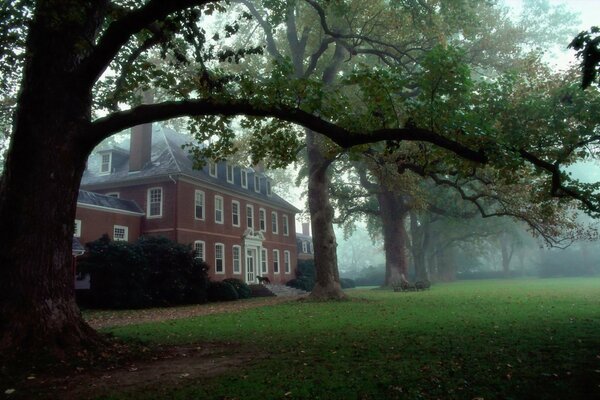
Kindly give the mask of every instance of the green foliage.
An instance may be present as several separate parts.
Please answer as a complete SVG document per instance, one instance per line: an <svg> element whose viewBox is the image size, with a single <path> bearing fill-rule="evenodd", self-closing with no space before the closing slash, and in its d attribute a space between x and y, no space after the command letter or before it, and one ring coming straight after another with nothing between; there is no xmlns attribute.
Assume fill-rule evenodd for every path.
<svg viewBox="0 0 600 400"><path fill-rule="evenodd" d="M340 282L342 289L356 288L356 284L354 280L353 279L345 278L340 278Z"/></svg>
<svg viewBox="0 0 600 400"><path fill-rule="evenodd" d="M233 285L227 282L223 281L211 281L208 288L208 300L212 302L227 301L232 301L237 300L240 298L238 293Z"/></svg>
<svg viewBox="0 0 600 400"><path fill-rule="evenodd" d="M584 31L578 34L569 45L569 47L577 51L577 57L581 59L582 81L581 85L584 89L590 86L596 79L600 71L600 28L595 26L588 31Z"/></svg>
<svg viewBox="0 0 600 400"><path fill-rule="evenodd" d="M205 341L234 343L236 349L250 348L270 354L242 371L235 369L205 381L191 381L172 387L113 394L114 398L233 398L256 399L287 397L301 399L331 398L408 399L471 399L476 398L535 399L588 399L598 397L600 392L596 384L598 319L600 280L596 278L582 279L506 280L473 281L436 285L434 290L401 294L379 290L354 290L349 292L352 302L293 302L246 310L242 313L222 313L163 323L116 327L106 330L122 339L162 344L187 345ZM234 358L238 356L237 350L230 352Z"/></svg>
<svg viewBox="0 0 600 400"><path fill-rule="evenodd" d="M233 278L227 278L229 279L224 279L223 282L227 283L234 287L240 299L246 299L251 297L251 290L249 287L246 283L239 279Z"/></svg>
<svg viewBox="0 0 600 400"><path fill-rule="evenodd" d="M154 306L168 306L180 304L193 304L206 302L208 278L207 272L208 267L205 263L194 258L190 247L182 245L161 237L143 237L134 243L112 241L105 235L98 240L87 244L87 252L78 265L78 272L91 275L91 289L81 294L86 306L108 308L138 308Z"/></svg>

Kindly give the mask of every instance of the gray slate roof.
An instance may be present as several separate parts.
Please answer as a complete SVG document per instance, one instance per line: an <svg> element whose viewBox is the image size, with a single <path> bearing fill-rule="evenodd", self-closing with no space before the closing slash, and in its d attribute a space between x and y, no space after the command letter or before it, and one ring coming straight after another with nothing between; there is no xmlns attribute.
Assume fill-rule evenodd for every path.
<svg viewBox="0 0 600 400"><path fill-rule="evenodd" d="M83 204L125 211L142 214L144 213L143 211L135 201L117 198L96 193L84 190L79 190L78 198L77 202Z"/></svg>
<svg viewBox="0 0 600 400"><path fill-rule="evenodd" d="M265 180L267 176L250 168L245 168L248 172L248 188L241 187L240 168L236 165L234 175L234 183L228 183L226 177L226 162L219 162L217 178L210 176L208 172L208 164L199 170L193 168L193 161L187 149L181 147L194 141L191 136L178 133L170 129L153 124L151 161L138 172L129 173L129 143L125 143L120 147L114 148L112 166L112 172L108 174L100 174L100 155L92 154L88 161L88 165L81 182L82 187L92 190L99 187L108 187L112 184L122 185L131 182L157 177L168 179L169 176L184 175L202 182L206 182L232 192L260 200L265 203L275 205L296 212L301 212L297 208L276 194L267 195ZM261 192L254 191L254 175L261 177ZM101 152L106 152L108 148L104 147Z"/></svg>

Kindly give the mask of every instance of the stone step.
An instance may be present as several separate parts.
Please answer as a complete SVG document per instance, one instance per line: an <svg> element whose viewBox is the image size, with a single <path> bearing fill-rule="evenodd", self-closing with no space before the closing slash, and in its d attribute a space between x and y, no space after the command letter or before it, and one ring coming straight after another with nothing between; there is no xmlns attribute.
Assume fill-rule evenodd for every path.
<svg viewBox="0 0 600 400"><path fill-rule="evenodd" d="M284 285L274 284L265 284L264 286L272 292L277 296L292 296L307 295L308 293L306 291Z"/></svg>

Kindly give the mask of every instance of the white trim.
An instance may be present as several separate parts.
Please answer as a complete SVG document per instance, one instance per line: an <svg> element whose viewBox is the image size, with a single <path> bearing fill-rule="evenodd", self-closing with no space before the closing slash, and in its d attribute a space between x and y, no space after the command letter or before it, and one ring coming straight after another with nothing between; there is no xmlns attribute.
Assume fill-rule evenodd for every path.
<svg viewBox="0 0 600 400"><path fill-rule="evenodd" d="M105 194L107 196L116 198L120 198L120 193L118 192L109 192Z"/></svg>
<svg viewBox="0 0 600 400"><path fill-rule="evenodd" d="M272 211L271 214L271 223L272 233L274 234L278 234L278 215L276 211Z"/></svg>
<svg viewBox="0 0 600 400"><path fill-rule="evenodd" d="M208 165L209 176L217 178L218 176L218 170L217 163L213 162L209 162Z"/></svg>
<svg viewBox="0 0 600 400"><path fill-rule="evenodd" d="M264 208L260 208L259 211L259 225L258 227L260 231L265 232L266 232L266 211ZM262 215L262 219L261 217Z"/></svg>
<svg viewBox="0 0 600 400"><path fill-rule="evenodd" d="M255 172L254 179L254 190L255 192L260 193L260 177Z"/></svg>
<svg viewBox="0 0 600 400"><path fill-rule="evenodd" d="M114 225L113 228L113 241L128 241L128 228L127 226L119 225ZM117 238L117 229L119 229L123 230L123 234L122 237Z"/></svg>
<svg viewBox="0 0 600 400"><path fill-rule="evenodd" d="M219 195L215 195L214 198L214 222L217 224L224 224L224 201L223 197ZM220 205L221 205L220 209L216 207L220 199ZM220 211L220 219L217 218L217 212Z"/></svg>
<svg viewBox="0 0 600 400"><path fill-rule="evenodd" d="M157 218L161 218L163 215L163 209L164 197L163 188L161 187L152 187L147 189L147 212L146 214L148 219ZM151 215L150 211L151 209L151 192L155 190L160 190L160 213L157 215Z"/></svg>
<svg viewBox="0 0 600 400"><path fill-rule="evenodd" d="M269 178L265 179L266 183L266 193L268 197L272 196L272 191L271 182Z"/></svg>
<svg viewBox="0 0 600 400"><path fill-rule="evenodd" d="M291 274L291 255L289 250L284 250L284 268L285 274Z"/></svg>
<svg viewBox="0 0 600 400"><path fill-rule="evenodd" d="M222 243L215 243L215 264L214 262L215 270L215 274L219 274L220 275L225 274L225 245ZM221 252L222 258L221 256L222 264L222 271L219 272L217 269L217 260L219 260L219 258L217 258L217 248L221 246L222 251Z"/></svg>
<svg viewBox="0 0 600 400"><path fill-rule="evenodd" d="M274 274L280 274L281 267L280 262L280 253L278 249L274 249L273 252L273 268ZM275 265L277 265L277 268L275 268Z"/></svg>
<svg viewBox="0 0 600 400"><path fill-rule="evenodd" d="M205 220L205 209L206 201L205 192L201 190L195 190L194 195L194 219L197 220ZM199 217L197 215L198 199L198 195L201 195L202 202L201 203L201 212L202 210L201 217Z"/></svg>
<svg viewBox="0 0 600 400"><path fill-rule="evenodd" d="M234 183L234 178L235 166L228 163L226 163L226 179L228 183ZM230 173L231 170L231 175Z"/></svg>
<svg viewBox="0 0 600 400"><path fill-rule="evenodd" d="M142 216L146 215L142 212L136 212L118 209L113 208L109 207L99 206L85 203L77 202L77 207L92 209L96 210L128 215Z"/></svg>
<svg viewBox="0 0 600 400"><path fill-rule="evenodd" d="M308 243L305 241L303 240L301 241L302 245L302 252L304 253L308 253Z"/></svg>
<svg viewBox="0 0 600 400"><path fill-rule="evenodd" d="M248 188L248 170L244 168L241 168L240 171L240 182L242 187L246 189Z"/></svg>
<svg viewBox="0 0 600 400"><path fill-rule="evenodd" d="M100 154L100 166L99 175L107 175L111 173L112 169L112 151L109 152ZM106 170L103 169L104 164L104 157L108 155L108 163L107 165L108 169Z"/></svg>
<svg viewBox="0 0 600 400"><path fill-rule="evenodd" d="M261 248L261 274L268 274L268 269L269 271L268 264L268 251L265 247Z"/></svg>
<svg viewBox="0 0 600 400"><path fill-rule="evenodd" d="M233 274L237 274L238 275L242 274L241 259L241 246L237 245L233 245L235 246L232 246L232 260ZM237 271L236 268L236 250L238 250L237 257Z"/></svg>
<svg viewBox="0 0 600 400"><path fill-rule="evenodd" d="M240 227L241 207L240 202L236 200L232 200L231 217L232 215L232 226L236 227ZM237 205L237 224L235 223L234 216L234 205Z"/></svg>
<svg viewBox="0 0 600 400"><path fill-rule="evenodd" d="M250 204L247 204L246 207L246 222L247 228L252 228L253 230L255 226L254 222L255 218L254 213L254 206ZM248 221L250 218L252 221L252 225L250 225L249 226ZM249 213L248 211L250 208L251 212ZM251 216L251 218L248 217Z"/></svg>
<svg viewBox="0 0 600 400"><path fill-rule="evenodd" d="M82 225L81 220L77 219L75 219L74 222L74 231L73 236L77 238L80 238L81 236L81 231Z"/></svg>
<svg viewBox="0 0 600 400"><path fill-rule="evenodd" d="M200 240L196 240L195 242L194 240L194 258L199 259L203 261L205 260L205 242ZM199 253L198 245L201 245L202 251L201 256L198 255Z"/></svg>
<svg viewBox="0 0 600 400"><path fill-rule="evenodd" d="M283 225L283 235L285 236L289 236L289 220L288 215L284 214L282 223Z"/></svg>

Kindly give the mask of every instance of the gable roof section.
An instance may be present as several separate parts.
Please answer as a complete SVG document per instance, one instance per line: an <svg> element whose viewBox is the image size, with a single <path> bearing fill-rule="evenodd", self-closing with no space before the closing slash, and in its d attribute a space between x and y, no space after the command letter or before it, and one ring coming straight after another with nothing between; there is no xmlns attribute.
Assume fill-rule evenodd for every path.
<svg viewBox="0 0 600 400"><path fill-rule="evenodd" d="M101 187L108 187L112 184L124 184L157 177L167 177L171 175L179 175L186 176L195 180L213 185L242 196L253 198L265 203L275 205L297 213L301 211L276 194L267 195L263 184L260 192L256 192L253 187L253 183L246 188L242 188L239 177L239 167L236 167L238 176L233 183L227 182L223 163L219 163L219 172L216 178L209 175L207 166L199 170L193 168L193 161L187 149L181 147L194 141L191 136L178 133L168 128L164 128L154 124L152 138L151 161L138 172L129 173L129 145L113 149L113 151L126 152L128 156L119 159L118 164L114 163L112 174L100 174L100 156L92 155L88 161L88 167L83 176L81 185L88 188ZM253 180L254 173L266 179L264 174L248 169L248 181Z"/></svg>
<svg viewBox="0 0 600 400"><path fill-rule="evenodd" d="M105 209L112 211L117 211L139 215L144 215L143 210L139 207L135 201L122 199L110 196L100 194L84 190L79 190L77 204L83 206L88 206L92 208Z"/></svg>

